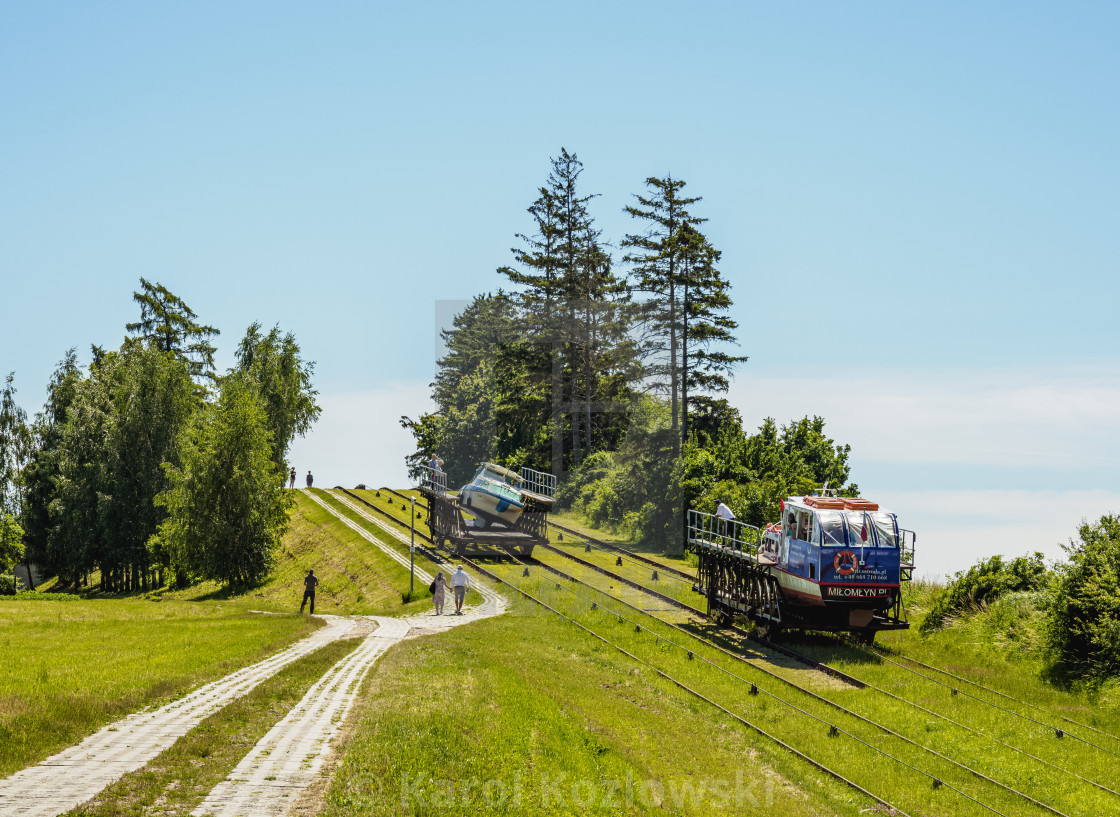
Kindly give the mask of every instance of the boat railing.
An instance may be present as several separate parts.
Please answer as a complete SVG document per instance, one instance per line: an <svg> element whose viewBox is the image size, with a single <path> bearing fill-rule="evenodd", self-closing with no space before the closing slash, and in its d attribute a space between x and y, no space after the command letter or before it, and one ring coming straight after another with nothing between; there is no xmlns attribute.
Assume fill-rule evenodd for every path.
<svg viewBox="0 0 1120 817"><path fill-rule="evenodd" d="M688 540L690 544L705 546L715 545L756 556L761 539L761 532L758 527L744 523L738 520L729 520L712 514L690 509L688 513Z"/></svg>
<svg viewBox="0 0 1120 817"><path fill-rule="evenodd" d="M520 473L523 483L521 489L547 497L554 498L557 486L557 476L526 467L522 467Z"/></svg>
<svg viewBox="0 0 1120 817"><path fill-rule="evenodd" d="M916 532L906 529L900 529L899 545L900 549L900 562L901 568L905 571L912 571L915 566L916 541L917 537Z"/></svg>
<svg viewBox="0 0 1120 817"><path fill-rule="evenodd" d="M436 467L424 464L419 466L420 474L420 488L433 492L443 494L447 493L447 473Z"/></svg>

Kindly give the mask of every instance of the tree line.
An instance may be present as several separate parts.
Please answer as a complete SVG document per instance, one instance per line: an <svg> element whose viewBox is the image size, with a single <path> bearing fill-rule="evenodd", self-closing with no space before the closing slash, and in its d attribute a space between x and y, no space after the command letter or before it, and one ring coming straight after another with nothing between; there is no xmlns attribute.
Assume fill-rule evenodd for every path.
<svg viewBox="0 0 1120 817"><path fill-rule="evenodd" d="M770 420L751 438L743 432L740 415L724 399L734 369L748 358L735 353L737 323L731 316L731 284L721 269L722 253L701 230L708 220L697 211L703 198L686 193L686 181L669 175L649 178L623 211L633 219L634 229L620 240L617 256L590 214L596 196L580 189L583 163L563 147L527 209L530 230L516 233L511 262L496 269L507 289L476 296L441 334L445 348L432 387L436 411L400 422L414 433L418 450L409 458L413 471L434 452L444 458L451 485L467 481L480 461L529 466L561 476L563 502L579 507L600 523L626 528L641 539L664 543L681 539L684 506L713 499L714 485L741 518L762 520L763 509L777 511L778 492L794 486L844 486L847 452L823 435L823 420L806 418L780 430ZM739 478L748 479L755 493L744 493ZM828 449L827 465L820 462L822 449Z"/></svg>
<svg viewBox="0 0 1120 817"><path fill-rule="evenodd" d="M283 487L288 446L296 435L306 433L320 413L311 379L315 364L303 360L294 335L252 324L236 348L235 365L220 375L214 365L216 327L201 324L189 306L162 285L140 278L141 289L133 295L141 313L118 349L91 348L91 363L83 370L73 348L66 353L51 377L44 406L31 421L15 402L14 374L8 376L0 405L0 500L5 544L10 537L17 545L0 544L0 568L10 571L12 562L22 559L59 578L61 587L88 587L94 574L102 591L124 592L207 579L243 584L257 582L267 574L288 514Z"/></svg>

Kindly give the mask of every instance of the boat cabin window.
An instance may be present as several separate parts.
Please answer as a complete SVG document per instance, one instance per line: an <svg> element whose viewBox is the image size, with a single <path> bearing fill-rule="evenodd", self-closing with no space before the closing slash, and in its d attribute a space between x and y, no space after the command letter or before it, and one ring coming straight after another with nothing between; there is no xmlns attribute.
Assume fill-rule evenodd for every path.
<svg viewBox="0 0 1120 817"><path fill-rule="evenodd" d="M813 512L805 509L790 509L787 513L787 528L789 537L798 540L809 542L813 533Z"/></svg>
<svg viewBox="0 0 1120 817"><path fill-rule="evenodd" d="M825 547L842 547L846 546L843 522L840 512L832 511L820 511L817 515L817 522L821 533L820 544Z"/></svg>
<svg viewBox="0 0 1120 817"><path fill-rule="evenodd" d="M879 547L889 547L898 548L898 533L897 522L894 514L884 512L870 513L870 515L875 525Z"/></svg>
<svg viewBox="0 0 1120 817"><path fill-rule="evenodd" d="M847 522L849 544L853 547L870 547L874 545L872 525L867 518L867 514L861 511L849 511L844 514Z"/></svg>

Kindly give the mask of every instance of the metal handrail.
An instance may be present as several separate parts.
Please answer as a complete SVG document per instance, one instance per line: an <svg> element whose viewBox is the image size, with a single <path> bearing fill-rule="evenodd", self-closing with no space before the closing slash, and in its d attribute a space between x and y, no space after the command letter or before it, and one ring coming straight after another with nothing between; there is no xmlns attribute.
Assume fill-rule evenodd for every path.
<svg viewBox="0 0 1120 817"><path fill-rule="evenodd" d="M902 567L914 568L915 564L915 557L917 536L915 531L899 528L899 534L900 560Z"/></svg>
<svg viewBox="0 0 1120 817"><path fill-rule="evenodd" d="M420 488L427 490L440 493L447 493L447 473L436 467L421 464L419 467L420 475Z"/></svg>
<svg viewBox="0 0 1120 817"><path fill-rule="evenodd" d="M522 489L547 497L555 497L557 485L557 476L525 467L521 467L520 474L523 480Z"/></svg>
<svg viewBox="0 0 1120 817"><path fill-rule="evenodd" d="M756 556L761 539L761 531L758 527L744 523L738 520L727 520L712 514L690 509L688 513L688 541L693 544L713 544Z"/></svg>

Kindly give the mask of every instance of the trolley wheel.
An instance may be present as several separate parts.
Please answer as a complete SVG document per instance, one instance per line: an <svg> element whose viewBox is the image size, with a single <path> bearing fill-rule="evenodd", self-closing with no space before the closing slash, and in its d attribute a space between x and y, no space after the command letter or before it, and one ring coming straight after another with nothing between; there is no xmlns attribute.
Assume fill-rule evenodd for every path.
<svg viewBox="0 0 1120 817"><path fill-rule="evenodd" d="M854 631L852 632L858 643L868 646L873 646L876 638L877 632L876 630L863 629Z"/></svg>
<svg viewBox="0 0 1120 817"><path fill-rule="evenodd" d="M757 622L756 631L760 637L770 641L780 641L782 634L782 627L781 623L770 620L762 620Z"/></svg>

